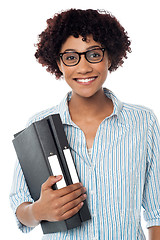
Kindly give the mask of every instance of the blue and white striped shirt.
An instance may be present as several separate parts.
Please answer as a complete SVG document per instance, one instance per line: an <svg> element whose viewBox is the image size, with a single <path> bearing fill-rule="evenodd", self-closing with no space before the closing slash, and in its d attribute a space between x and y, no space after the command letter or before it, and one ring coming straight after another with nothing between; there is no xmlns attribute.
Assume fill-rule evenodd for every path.
<svg viewBox="0 0 160 240"><path fill-rule="evenodd" d="M48 115L56 113L60 113L64 128L81 181L87 189L87 199L90 210L92 216L92 220L82 223L82 226L66 232L44 235L42 240L82 240L86 239L97 240L141 240L146 239L141 226L141 205L144 209L144 217L146 221L147 227L160 225L160 128L156 117L152 111L144 107L124 103L120 102L110 90L104 89L105 95L113 100L114 108L113 113L102 121L97 131L90 156L87 150L85 136L81 129L71 120L68 108L68 102L72 96L70 92L60 104L50 109L44 111L34 116L29 123L42 119ZM28 190L22 171L18 162L15 168L12 190L11 189L10 200L14 213L18 206L25 201L33 201ZM32 228L24 226L17 220L20 229L24 232L29 232Z"/></svg>

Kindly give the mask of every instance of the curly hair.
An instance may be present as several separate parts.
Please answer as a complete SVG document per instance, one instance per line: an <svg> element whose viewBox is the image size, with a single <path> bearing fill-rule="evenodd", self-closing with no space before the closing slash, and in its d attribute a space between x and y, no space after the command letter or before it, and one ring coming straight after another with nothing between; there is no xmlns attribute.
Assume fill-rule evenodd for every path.
<svg viewBox="0 0 160 240"><path fill-rule="evenodd" d="M39 63L47 67L47 71L55 75L57 80L62 76L62 72L58 69L57 61L59 61L59 56L60 50L62 45L66 40L71 35L77 38L80 36L82 36L84 40L89 34L93 36L94 41L99 42L102 46L106 48L109 57L111 61L111 65L109 69L110 72L115 71L120 65L121 67L124 62L123 58L127 58L127 52L131 52L130 46L131 42L126 31L112 14L103 10L94 10L90 9L86 10L76 9L71 9L54 15L54 17L47 20L47 27L39 36L39 42L36 44L37 48L35 56Z"/></svg>

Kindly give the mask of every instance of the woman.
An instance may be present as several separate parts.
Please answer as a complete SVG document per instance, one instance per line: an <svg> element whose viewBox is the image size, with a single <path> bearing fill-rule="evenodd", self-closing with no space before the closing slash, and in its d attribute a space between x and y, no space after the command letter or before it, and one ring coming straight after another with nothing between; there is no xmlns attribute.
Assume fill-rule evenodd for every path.
<svg viewBox="0 0 160 240"><path fill-rule="evenodd" d="M156 118L152 111L146 108L123 103L109 90L102 87L107 77L108 71L112 72L122 65L124 58L127 58L127 52L131 52L130 43L127 33L114 16L108 13L94 10L80 10L70 9L70 10L57 14L51 19L47 20L47 28L40 35L35 56L42 65L47 67L47 71L55 75L57 79L63 77L72 90L59 105L35 115L28 124L41 119L50 114L59 113L61 117L76 166L82 183L77 183L62 189L53 191L50 186L62 179L62 176L50 177L42 186L40 199L34 203L30 196L19 163L17 163L10 199L12 207L16 215L19 226L23 232L28 232L42 220L57 221L66 219L76 214L83 205L83 201L87 198L88 203L92 217L90 221L84 223L81 227L65 232L45 235L42 239L135 239L145 239L141 224L141 205L144 209L144 215L151 239L159 239L160 233L160 168L159 164L160 158L160 129Z"/></svg>

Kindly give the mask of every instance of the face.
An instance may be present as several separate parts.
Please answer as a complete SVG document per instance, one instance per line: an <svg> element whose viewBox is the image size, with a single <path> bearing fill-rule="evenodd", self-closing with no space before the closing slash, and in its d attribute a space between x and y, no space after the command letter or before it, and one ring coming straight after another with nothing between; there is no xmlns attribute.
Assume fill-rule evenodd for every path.
<svg viewBox="0 0 160 240"><path fill-rule="evenodd" d="M107 77L108 69L109 68L111 64L106 51L104 53L104 57L102 61L98 63L91 63L87 61L84 55L81 55L81 59L79 63L77 65L73 66L66 66L61 59L58 63L59 68L61 72L62 72L66 82L72 89L72 96L76 96L85 97L85 98L90 97L97 93L97 92L102 91L102 86L105 81ZM92 35L89 35L86 41L82 41L82 37L76 38L72 36L69 37L62 46L61 51L59 52L63 53L66 51L75 51L81 53L95 48L102 47L100 43L94 41Z"/></svg>

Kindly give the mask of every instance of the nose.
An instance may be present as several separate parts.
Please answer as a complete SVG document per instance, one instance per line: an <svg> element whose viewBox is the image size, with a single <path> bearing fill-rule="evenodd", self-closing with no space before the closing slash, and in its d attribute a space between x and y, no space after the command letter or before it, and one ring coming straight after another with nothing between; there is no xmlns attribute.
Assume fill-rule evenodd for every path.
<svg viewBox="0 0 160 240"><path fill-rule="evenodd" d="M90 63L86 60L84 55L82 55L80 61L77 66L77 73L82 74L84 74L92 72L93 70L91 63Z"/></svg>

